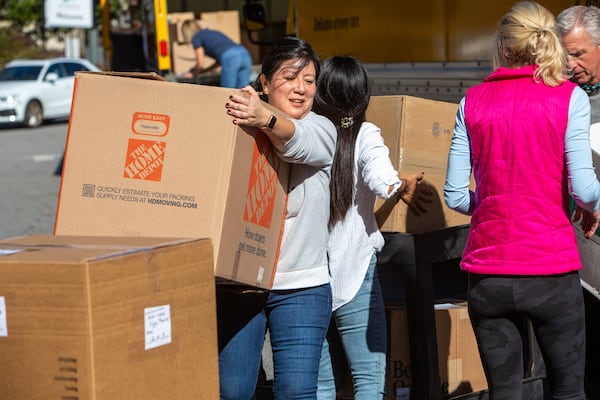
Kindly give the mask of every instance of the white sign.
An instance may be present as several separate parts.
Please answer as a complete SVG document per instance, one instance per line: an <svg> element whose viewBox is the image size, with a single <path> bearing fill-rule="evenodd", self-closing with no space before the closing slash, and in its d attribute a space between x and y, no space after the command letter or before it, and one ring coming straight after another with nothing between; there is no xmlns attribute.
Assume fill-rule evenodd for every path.
<svg viewBox="0 0 600 400"><path fill-rule="evenodd" d="M165 305L157 307L147 308L144 309L145 319L145 350L147 350L171 343L171 324L170 305Z"/></svg>
<svg viewBox="0 0 600 400"><path fill-rule="evenodd" d="M93 0L45 0L45 27L50 28L91 28L94 26L93 19Z"/></svg>

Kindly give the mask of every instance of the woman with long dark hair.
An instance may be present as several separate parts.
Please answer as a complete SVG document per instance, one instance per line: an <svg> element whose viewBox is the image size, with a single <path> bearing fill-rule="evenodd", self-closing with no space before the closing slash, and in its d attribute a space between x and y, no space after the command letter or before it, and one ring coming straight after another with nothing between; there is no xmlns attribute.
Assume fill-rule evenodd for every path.
<svg viewBox="0 0 600 400"><path fill-rule="evenodd" d="M337 143L329 186L331 194L329 227L330 233L328 248L333 305L333 314L327 338L324 344L319 372L318 400L335 400L340 375L338 366L346 359L351 371L355 400L375 400L384 398L387 341L385 311L381 288L376 269L377 254L385 243L377 225L374 213L375 198L404 200L418 214L424 209L421 201L431 201L431 192L418 190L424 173L419 172L400 179L389 157L389 151L384 143L379 127L364 120L370 97L370 85L366 69L357 59L347 56L337 56L326 59L321 69L313 111L331 119L337 130ZM342 352L336 351L341 343Z"/></svg>

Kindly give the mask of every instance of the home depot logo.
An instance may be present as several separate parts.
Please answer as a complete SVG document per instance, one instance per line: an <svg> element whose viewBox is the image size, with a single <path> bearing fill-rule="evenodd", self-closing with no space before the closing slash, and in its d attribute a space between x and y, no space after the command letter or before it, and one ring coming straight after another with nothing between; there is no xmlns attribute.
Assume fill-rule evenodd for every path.
<svg viewBox="0 0 600 400"><path fill-rule="evenodd" d="M123 177L144 180L161 181L166 145L165 141L134 139L129 139ZM168 133L170 123L170 119L168 115L137 112L133 114L131 130L134 134L143 136L162 137Z"/></svg>
<svg viewBox="0 0 600 400"><path fill-rule="evenodd" d="M245 210L244 211L244 220L270 229L275 204L276 190L279 180L277 173L280 164L280 160L274 152L271 143L264 133L260 132L255 135L255 143L249 180Z"/></svg>
<svg viewBox="0 0 600 400"><path fill-rule="evenodd" d="M166 142L134 139L129 139L128 147L123 176L126 178L145 180L160 181L162 174L166 144Z"/></svg>

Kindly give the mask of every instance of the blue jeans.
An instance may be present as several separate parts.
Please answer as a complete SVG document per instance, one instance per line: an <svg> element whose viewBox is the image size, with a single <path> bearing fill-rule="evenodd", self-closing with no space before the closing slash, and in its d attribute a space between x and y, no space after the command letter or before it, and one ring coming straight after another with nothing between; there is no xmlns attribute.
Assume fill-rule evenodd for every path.
<svg viewBox="0 0 600 400"><path fill-rule="evenodd" d="M274 400L316 399L319 361L323 344L331 316L331 293L330 284L310 288L263 293L251 292L243 293L232 291L218 284L217 291L217 310L219 345L220 398L230 400L253 400L260 368L261 356L266 331L268 327L273 354L273 365L274 371L273 390Z"/></svg>
<svg viewBox="0 0 600 400"><path fill-rule="evenodd" d="M387 338L387 329L384 302L380 284L376 269L376 255L371 260L368 270L362 285L355 297L348 303L334 311L330 328L324 343L319 371L318 400L335 400L337 391L341 383L341 374L345 367L345 359L351 371L355 400L375 400L384 398L385 384Z"/></svg>
<svg viewBox="0 0 600 400"><path fill-rule="evenodd" d="M225 51L221 57L220 63L221 67L220 84L221 87L240 88L249 84L252 67L252 61L248 51L245 47L238 45Z"/></svg>

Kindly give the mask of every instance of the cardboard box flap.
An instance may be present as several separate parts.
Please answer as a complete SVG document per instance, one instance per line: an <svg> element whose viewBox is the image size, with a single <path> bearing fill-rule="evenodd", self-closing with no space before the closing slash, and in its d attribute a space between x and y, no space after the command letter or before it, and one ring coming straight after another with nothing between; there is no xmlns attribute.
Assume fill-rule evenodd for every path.
<svg viewBox="0 0 600 400"><path fill-rule="evenodd" d="M70 236L57 236L50 238L46 235L35 235L31 236L7 239L0 242L0 256L1 260L22 261L35 261L47 263L88 262L124 256L130 254L139 253L154 249L174 246L200 239L184 238L133 237L120 237Z"/></svg>
<svg viewBox="0 0 600 400"><path fill-rule="evenodd" d="M75 76L82 74L91 74L112 76L116 76L132 78L145 79L163 81L167 81L164 77L154 72L139 72L131 71L133 72L121 71L104 71L100 72L90 71L76 71Z"/></svg>

